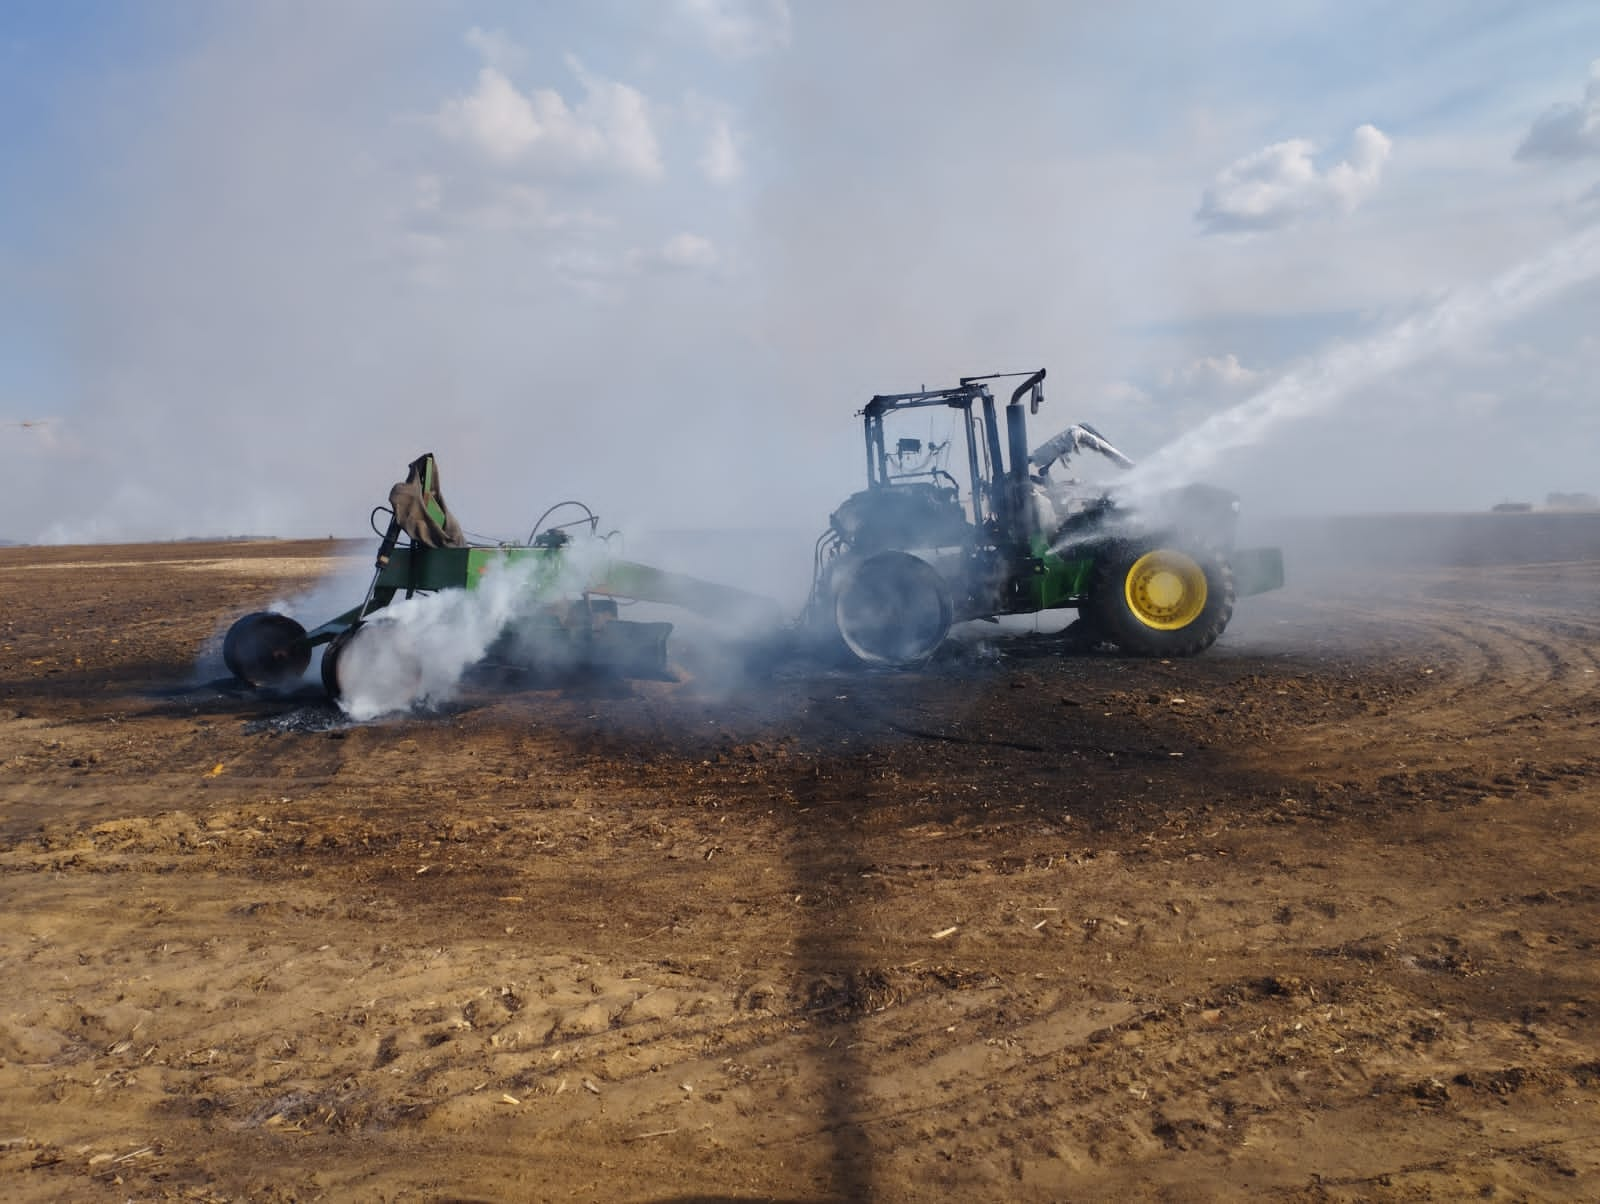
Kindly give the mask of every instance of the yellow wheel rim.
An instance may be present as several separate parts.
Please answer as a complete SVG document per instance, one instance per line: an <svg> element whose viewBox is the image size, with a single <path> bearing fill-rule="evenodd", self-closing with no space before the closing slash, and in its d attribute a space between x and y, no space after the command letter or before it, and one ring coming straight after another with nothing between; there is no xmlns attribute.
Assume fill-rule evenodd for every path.
<svg viewBox="0 0 1600 1204"><path fill-rule="evenodd" d="M1179 630L1194 622L1202 613L1208 597L1208 588L1204 570L1198 562L1183 552L1169 549L1159 549L1142 555L1128 570L1125 580L1126 601L1132 615L1145 626L1159 630Z"/></svg>

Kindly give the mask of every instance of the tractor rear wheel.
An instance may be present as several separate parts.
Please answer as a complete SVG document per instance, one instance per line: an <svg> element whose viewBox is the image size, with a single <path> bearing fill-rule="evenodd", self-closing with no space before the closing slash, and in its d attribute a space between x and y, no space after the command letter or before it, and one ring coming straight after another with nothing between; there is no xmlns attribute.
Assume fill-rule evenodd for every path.
<svg viewBox="0 0 1600 1204"><path fill-rule="evenodd" d="M1106 638L1128 653L1145 656L1193 656L1214 644L1231 618L1235 596L1234 576L1226 559L1208 546L1191 541L1148 539L1117 541L1096 561L1087 612Z"/></svg>
<svg viewBox="0 0 1600 1204"><path fill-rule="evenodd" d="M840 576L834 594L834 618L840 637L855 656L865 663L896 666L916 664L927 659L943 641L953 622L954 606L948 589L937 571L922 559L901 550L883 551L847 568Z"/></svg>
<svg viewBox="0 0 1600 1204"><path fill-rule="evenodd" d="M223 644L223 659L230 672L238 679L252 686L274 688L290 684L302 676L309 664L312 649L305 641L306 631L301 624L289 617L273 612L256 612L238 619L228 631Z"/></svg>

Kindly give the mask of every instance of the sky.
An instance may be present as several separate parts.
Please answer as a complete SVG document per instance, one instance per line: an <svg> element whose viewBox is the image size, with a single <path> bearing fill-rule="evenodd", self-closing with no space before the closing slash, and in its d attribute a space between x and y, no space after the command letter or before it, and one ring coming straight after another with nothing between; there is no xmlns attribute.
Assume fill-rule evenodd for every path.
<svg viewBox="0 0 1600 1204"><path fill-rule="evenodd" d="M1600 218L1600 6L1452 0L1103 5L1061 0L591 0L587 3L339 0L243 3L10 0L0 11L0 463L9 485L0 538L63 542L220 535L353 535L420 451L437 453L448 498L470 532L517 539L549 503L579 497L622 528L815 527L864 477L857 411L871 394L952 384L961 374L1049 369L1033 441L1088 420L1137 460L1198 445L1236 405L1268 417L1192 463L1260 515L1469 508L1600 488L1600 266L1566 249ZM1476 297L1475 320L1395 357L1393 334ZM1507 306L1496 283L1531 262L1552 277ZM1297 388L1337 362L1340 387Z"/></svg>

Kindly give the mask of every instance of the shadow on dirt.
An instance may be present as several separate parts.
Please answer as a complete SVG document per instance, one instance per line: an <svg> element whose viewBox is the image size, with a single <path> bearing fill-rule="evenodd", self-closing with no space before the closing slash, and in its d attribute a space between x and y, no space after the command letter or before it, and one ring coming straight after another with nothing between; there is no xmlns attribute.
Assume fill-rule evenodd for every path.
<svg viewBox="0 0 1600 1204"><path fill-rule="evenodd" d="M807 1002L813 1017L811 1049L820 1092L815 1111L833 1149L828 1172L830 1193L841 1201L868 1201L873 1199L875 1150L865 1123L866 1104L857 1086L867 1080L871 1069L859 1053L854 1031L858 1018L873 1007L867 983L875 966L861 942L857 898L846 895L806 909L813 921L801 927L795 943L794 970L811 995ZM798 824L790 834L791 869L797 882L860 882L867 865L846 846L822 839Z"/></svg>
<svg viewBox="0 0 1600 1204"><path fill-rule="evenodd" d="M869 1037L861 1024L894 1001L912 979L869 942L879 869L858 850L916 825L947 827L955 838L939 855L999 862L1016 851L1022 836L1082 840L1086 829L1154 827L1227 786L1226 757L1208 750L1173 717L1173 682L1228 681L1238 668L1172 668L1103 654L1064 658L1048 640L1018 640L1003 655L975 652L915 671L783 670L768 681L699 694L693 684L569 682L558 688L530 689L476 677L444 715L396 718L395 727L418 728L448 716L454 742L494 735L514 750L532 733L551 772L597 765L601 790L614 781L624 797L696 814L707 797L722 807L770 808L788 876L799 896L785 968L808 1039L809 1122L828 1150L820 1169L826 1198L864 1202L875 1197L882 1148L875 1145ZM310 735L331 730L383 726L350 724L314 685L271 698L214 681L144 691L161 705L243 719L246 733ZM433 838L426 804L411 818L386 810L389 839ZM760 1196L680 1196L675 1201L756 1199ZM616 889L620 879L596 879L596 889Z"/></svg>

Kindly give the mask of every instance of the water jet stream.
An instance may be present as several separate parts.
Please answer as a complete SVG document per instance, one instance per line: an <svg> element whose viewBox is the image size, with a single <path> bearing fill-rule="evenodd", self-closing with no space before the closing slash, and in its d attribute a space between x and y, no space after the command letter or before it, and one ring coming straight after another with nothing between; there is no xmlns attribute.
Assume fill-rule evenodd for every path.
<svg viewBox="0 0 1600 1204"><path fill-rule="evenodd" d="M1600 275L1600 224L1595 224L1487 282L1458 289L1390 329L1365 340L1336 347L1231 408L1214 415L1140 462L1117 491L1133 497L1148 496L1203 477L1229 452L1259 443L1275 426L1321 413L1353 390L1456 346L1487 328L1510 321L1565 289Z"/></svg>

